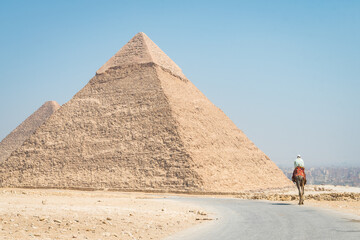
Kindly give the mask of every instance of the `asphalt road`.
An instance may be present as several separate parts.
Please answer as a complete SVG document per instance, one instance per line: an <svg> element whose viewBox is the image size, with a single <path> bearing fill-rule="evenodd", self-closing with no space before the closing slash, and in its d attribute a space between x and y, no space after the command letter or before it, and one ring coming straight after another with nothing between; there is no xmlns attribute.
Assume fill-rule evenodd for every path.
<svg viewBox="0 0 360 240"><path fill-rule="evenodd" d="M193 203L211 212L213 217L218 219L201 224L172 236L166 240L223 240L256 239L276 240L283 239L289 240L290 239L337 239L355 239L360 240L360 218L354 215L336 213L329 210L323 210L312 207L302 206L264 201L255 201L225 198L203 198L171 197L177 201Z"/></svg>

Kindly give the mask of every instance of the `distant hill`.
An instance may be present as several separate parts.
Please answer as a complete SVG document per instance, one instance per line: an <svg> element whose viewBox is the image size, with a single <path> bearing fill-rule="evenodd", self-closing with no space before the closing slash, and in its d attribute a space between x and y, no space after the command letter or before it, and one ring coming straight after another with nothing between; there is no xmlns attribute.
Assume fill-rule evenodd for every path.
<svg viewBox="0 0 360 240"><path fill-rule="evenodd" d="M307 180L308 184L313 184L318 185L323 184L338 185L349 186L360 187L360 167L315 167L306 169ZM291 179L293 170L292 168L285 168L279 167L289 179Z"/></svg>

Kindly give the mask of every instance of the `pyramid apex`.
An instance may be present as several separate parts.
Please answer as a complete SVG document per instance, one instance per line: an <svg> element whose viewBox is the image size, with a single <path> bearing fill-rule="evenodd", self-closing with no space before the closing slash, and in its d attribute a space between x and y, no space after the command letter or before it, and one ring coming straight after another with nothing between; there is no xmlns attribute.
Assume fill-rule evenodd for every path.
<svg viewBox="0 0 360 240"><path fill-rule="evenodd" d="M51 101L47 101L43 104L46 105L44 104L49 105L59 105L56 101L50 100Z"/></svg>
<svg viewBox="0 0 360 240"><path fill-rule="evenodd" d="M138 36L144 36L149 37L143 32L139 32L133 37Z"/></svg>
<svg viewBox="0 0 360 240"><path fill-rule="evenodd" d="M134 35L134 37L127 43L131 42L133 39L138 39L138 40L146 42L147 41L153 41L143 32L138 32L138 33Z"/></svg>
<svg viewBox="0 0 360 240"><path fill-rule="evenodd" d="M178 66L143 32L139 32L111 58L95 73L97 74L101 74L112 68L134 64L139 64L148 63L152 62L168 70L173 74L181 78L186 79L185 75L182 72L181 68Z"/></svg>
<svg viewBox="0 0 360 240"><path fill-rule="evenodd" d="M49 106L55 109L61 108L60 107L60 105L55 101L47 101L41 106L47 107L45 106Z"/></svg>

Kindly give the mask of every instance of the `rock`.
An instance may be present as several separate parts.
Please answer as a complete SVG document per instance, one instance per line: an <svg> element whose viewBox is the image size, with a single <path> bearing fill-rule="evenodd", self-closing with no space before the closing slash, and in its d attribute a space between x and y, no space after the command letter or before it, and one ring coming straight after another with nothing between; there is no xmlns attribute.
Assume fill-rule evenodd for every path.
<svg viewBox="0 0 360 240"><path fill-rule="evenodd" d="M199 215L203 215L204 216L208 214L202 211L197 211L198 216Z"/></svg>
<svg viewBox="0 0 360 240"><path fill-rule="evenodd" d="M209 221L207 220L211 221L209 220L215 220L211 218L196 218L196 220L204 220Z"/></svg>

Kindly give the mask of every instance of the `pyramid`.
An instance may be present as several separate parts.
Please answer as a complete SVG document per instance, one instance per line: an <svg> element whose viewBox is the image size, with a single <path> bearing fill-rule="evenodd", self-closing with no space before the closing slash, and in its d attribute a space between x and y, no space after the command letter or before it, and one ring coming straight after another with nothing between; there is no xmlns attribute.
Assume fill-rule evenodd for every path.
<svg viewBox="0 0 360 240"><path fill-rule="evenodd" d="M46 121L50 115L54 113L60 106L57 102L53 101L47 101L36 111L24 121L15 129L0 142L0 162L5 161L9 157L12 152L21 146L24 142L26 140L34 133L36 129Z"/></svg>
<svg viewBox="0 0 360 240"><path fill-rule="evenodd" d="M121 190L132 191L206 192L234 192L291 186L290 182L277 166L245 136L225 114L208 100L184 75L179 67L154 43L143 33L138 33L107 62L96 73L87 85L57 111L19 148L4 162L0 164L0 187L30 187Z"/></svg>

